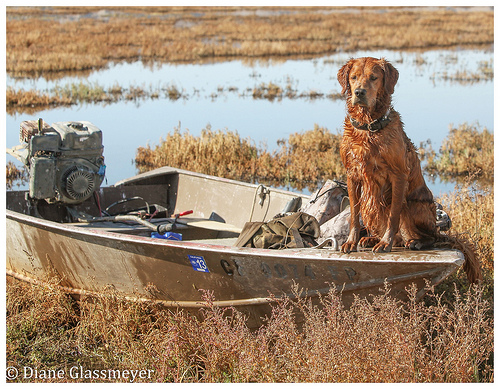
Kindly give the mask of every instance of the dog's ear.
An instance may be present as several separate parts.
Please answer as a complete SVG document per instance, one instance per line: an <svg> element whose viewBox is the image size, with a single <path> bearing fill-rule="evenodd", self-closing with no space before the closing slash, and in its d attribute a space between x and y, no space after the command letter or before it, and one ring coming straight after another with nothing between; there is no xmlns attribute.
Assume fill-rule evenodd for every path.
<svg viewBox="0 0 500 389"><path fill-rule="evenodd" d="M390 63L384 59L380 59L380 65L384 72L384 86L388 94L391 95L394 93L394 88L397 82L399 77L399 73L395 67Z"/></svg>
<svg viewBox="0 0 500 389"><path fill-rule="evenodd" d="M351 70L355 60L354 59L350 59L338 72L337 77L339 82L342 87L341 95L345 95L349 90L349 74Z"/></svg>

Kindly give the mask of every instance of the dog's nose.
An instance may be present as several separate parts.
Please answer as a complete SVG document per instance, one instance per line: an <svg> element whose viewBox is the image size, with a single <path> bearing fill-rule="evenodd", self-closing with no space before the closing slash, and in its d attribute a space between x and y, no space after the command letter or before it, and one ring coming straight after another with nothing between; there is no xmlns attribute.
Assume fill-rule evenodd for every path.
<svg viewBox="0 0 500 389"><path fill-rule="evenodd" d="M357 88L354 92L356 96L356 97L361 98L366 96L366 89L358 88Z"/></svg>

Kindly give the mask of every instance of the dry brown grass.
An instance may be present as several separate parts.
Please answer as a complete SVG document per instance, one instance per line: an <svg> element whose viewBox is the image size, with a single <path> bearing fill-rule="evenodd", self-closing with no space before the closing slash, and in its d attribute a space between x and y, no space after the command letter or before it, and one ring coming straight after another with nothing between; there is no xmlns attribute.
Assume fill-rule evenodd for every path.
<svg viewBox="0 0 500 389"><path fill-rule="evenodd" d="M426 161L425 168L430 174L438 174L443 178L447 179L461 177L466 177L472 173L478 178L488 183L493 183L494 175L494 138L493 133L484 128L480 130L477 125L471 125L464 123L455 128L450 126L449 134L444 140L438 152L435 151L430 143L422 144L420 148L421 157Z"/></svg>
<svg viewBox="0 0 500 389"><path fill-rule="evenodd" d="M332 177L342 178L345 173L340 157L337 152L342 135L330 133L327 129L316 125L313 130L291 134L287 140L283 139L278 142L278 150L269 152L264 145L257 147L251 139L241 139L237 132L220 130L214 131L209 127L203 130L198 138L186 131L182 134L179 128L175 129L173 134L169 133L164 140L160 140L160 144L154 147L148 146L138 148L135 159L136 167L142 172L163 166L169 166L227 178L276 186L286 186L301 190L306 187L312 190L317 188L318 184Z"/></svg>
<svg viewBox="0 0 500 389"><path fill-rule="evenodd" d="M73 365L94 370L112 370L151 369L153 373L147 381L160 382L493 382L493 323L491 302L483 296L480 288L471 288L463 295L449 291L451 304L444 303L441 295L429 291L426 303L416 301L414 289L408 289L409 301L405 303L390 296L389 287L370 299L356 299L350 307L344 307L339 294L333 291L318 305L312 305L308 299L277 299L271 317L258 331L249 331L242 315L231 309L220 309L211 304L214 298L209 292L204 293L206 304L200 321L183 312L169 312L150 303L125 302L117 296L102 297L92 302L85 300L78 304L56 289L22 283L8 279L7 288L7 365L22 372L25 366L41 371L49 369L66 371L66 379L17 378L17 382L106 382L106 379L69 379L67 372ZM306 320L300 328L295 322L295 315L301 311Z"/></svg>
<svg viewBox="0 0 500 389"><path fill-rule="evenodd" d="M251 139L241 139L236 132L219 130L214 132L209 128L203 130L201 137L194 137L187 130L183 135L178 128L155 148L148 146L139 148L136 155L136 167L142 172L166 165L229 178L251 182L259 181L266 184L291 187L300 190L304 188L313 189L320 183L329 178L343 179L346 174L338 153L341 135L331 133L328 129L315 125L313 130L291 134L288 139L278 140L278 150L269 152L264 145L257 147ZM436 152L429 143L420 147L420 152L426 171L445 180L457 180L461 182L471 174L483 184L487 186L492 185L494 174L493 134L486 129L479 131L476 126L463 124L451 129L440 150Z"/></svg>
<svg viewBox="0 0 500 389"><path fill-rule="evenodd" d="M33 89L26 91L22 89L16 90L11 87L7 88L6 98L7 114L22 113L33 113L43 109L64 105L72 105L92 103L99 103L108 104L120 101L142 101L148 99L155 99L163 97L173 100L177 100L185 96L184 92L171 85L165 85L156 87L143 85L139 86L135 85L131 85L127 88L122 87L116 83L107 89L97 83L88 83L81 82L67 84L63 86L58 85L49 91L40 91Z"/></svg>
<svg viewBox="0 0 500 389"><path fill-rule="evenodd" d="M16 167L14 163L9 161L6 165L6 186L7 190L11 189L17 184L22 185L28 181L28 174L25 168L20 169Z"/></svg>
<svg viewBox="0 0 500 389"><path fill-rule="evenodd" d="M80 83L70 83L62 86L58 85L48 91L41 91L34 89L26 91L22 89L17 90L12 87L7 87L6 100L6 109L8 114L23 113L34 113L40 110L52 108L63 105L73 105L90 103L97 104L108 104L123 101L142 101L149 99L167 98L171 100L188 99L193 96L174 85L131 85L127 88L123 87L116 83L107 89L97 83ZM344 98L338 93L331 93L327 95L313 90L300 92L294 89L289 84L284 88L272 82L267 84L263 83L253 88L248 88L246 93L239 94L238 97L246 97L250 96L254 99L266 99L270 101L286 99L297 99L301 98L310 100L322 98L328 98L334 100ZM226 89L220 87L209 95L213 101L220 96L228 92L237 93L238 87L230 87ZM200 92L195 90L194 95Z"/></svg>
<svg viewBox="0 0 500 389"><path fill-rule="evenodd" d="M480 63L478 71L474 72L460 70L450 74L446 72L439 77L438 78L443 80L455 82L464 85L469 85L476 82L487 81L493 80L494 76L494 70L492 61L490 62L484 62Z"/></svg>
<svg viewBox="0 0 500 389"><path fill-rule="evenodd" d="M283 139L278 142L279 149L271 155L271 159L267 168L268 176L277 178L275 184L279 184L289 186L301 190L306 187L311 190L316 189L319 183L323 183L328 179L334 177L340 179L345 178L345 169L341 161L338 151L340 146L341 134L335 134L326 129L315 124L314 129L299 133L292 133L287 140Z"/></svg>
<svg viewBox="0 0 500 389"><path fill-rule="evenodd" d="M68 105L72 104L71 99L34 90L24 91L26 90L16 90L9 86L6 91L6 97L7 113L13 113L22 110L23 112L30 113L38 111L38 110L52 106Z"/></svg>
<svg viewBox="0 0 500 389"><path fill-rule="evenodd" d="M252 181L256 174L256 166L258 155L258 150L250 139L241 139L237 132L227 131L212 131L210 127L203 129L199 137L195 137L187 131L181 134L180 129L176 129L163 140L154 149L149 146L138 148L136 156L136 167L142 172L166 165L217 176L248 181Z"/></svg>
<svg viewBox="0 0 500 389"><path fill-rule="evenodd" d="M475 244L478 255L482 263L483 268L493 273L494 253L494 190L492 185L485 185L479 186L473 179L469 178L465 184L457 184L454 192L443 195L437 200L451 217L454 231L469 234L469 240Z"/></svg>
<svg viewBox="0 0 500 389"><path fill-rule="evenodd" d="M6 31L7 73L14 76L57 78L69 72L84 72L105 67L114 62L126 61L163 62L228 60L234 58L286 58L292 56L312 57L342 51L389 49L398 50L493 45L493 10L455 10L438 7L434 8L413 7L399 8L277 7L256 8L248 7L98 7L7 7L7 27Z"/></svg>

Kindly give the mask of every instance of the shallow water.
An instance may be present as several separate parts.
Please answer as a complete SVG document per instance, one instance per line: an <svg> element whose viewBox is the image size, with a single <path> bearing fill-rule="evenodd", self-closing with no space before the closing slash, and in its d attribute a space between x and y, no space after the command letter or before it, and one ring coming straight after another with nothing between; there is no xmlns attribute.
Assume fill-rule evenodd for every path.
<svg viewBox="0 0 500 389"><path fill-rule="evenodd" d="M181 130L189 129L191 134L197 135L209 124L213 130L222 129L236 131L244 138L249 137L258 144L264 142L269 150L275 149L277 140L287 138L292 133L313 129L315 123L334 132L340 131L345 112L344 101L326 98L312 99L303 98L275 100L253 99L248 91L261 84L275 83L284 89L289 82L299 93L313 90L325 94L341 92L336 76L338 70L350 57L365 56L385 57L398 68L400 76L393 98L394 106L402 116L407 133L416 146L430 139L436 150L449 132L449 126L475 122L493 132L493 80L462 84L444 80L441 76L459 71L477 73L481 63L487 62L493 67L493 51L443 50L419 53L405 53L386 51L339 54L311 60L262 61L251 64L235 61L210 64L183 64L146 67L142 63L118 64L83 78L66 77L58 81L7 79L7 85L17 88L46 90L72 83L95 83L106 88L114 85L152 87L176 86L186 97L175 101L164 98L134 102L120 102L109 105L91 104L45 110L32 115L7 115L6 146L11 147L17 144L20 121L41 118L48 122L83 120L91 121L103 131L108 184L112 184L137 172L133 163L137 147L158 144L160 139L180 125ZM437 182L428 184L436 195L453 189L453 185Z"/></svg>

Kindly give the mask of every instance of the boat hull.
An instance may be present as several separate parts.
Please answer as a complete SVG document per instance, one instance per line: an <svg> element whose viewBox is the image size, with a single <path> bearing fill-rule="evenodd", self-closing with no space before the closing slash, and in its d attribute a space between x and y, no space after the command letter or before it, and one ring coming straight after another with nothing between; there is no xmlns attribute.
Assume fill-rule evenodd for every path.
<svg viewBox="0 0 500 389"><path fill-rule="evenodd" d="M328 248L308 248L277 250L234 247L238 232L247 221L266 221L294 203L307 202L309 196L167 167L163 167L120 182L113 186L102 188L91 198L80 204L70 205L30 200L25 192L7 192L6 231L6 260L7 274L31 282L54 282L66 292L76 295L92 295L114 291L127 299L149 299L168 307L197 311L207 303L202 297L206 291L213 293L213 306L235 307L248 315L248 325L254 327L262 323L262 317L270 313L270 297L294 296L295 289L316 300L334 287L342 292L343 301L347 304L357 295L364 297L377 293L388 283L393 294L405 297L405 287L414 283L422 295L427 280L433 286L463 265L463 254L454 250L415 251L400 249L384 254L375 254L368 250L347 254ZM132 209L145 204L147 212L151 212L151 205L159 205L155 210L163 210L165 216L153 218L154 214L147 216L155 224L153 228L167 222L175 232L183 234L182 242L151 238L151 223L143 219L130 222L101 216L103 212L120 211L119 215L128 217ZM188 211L193 220L183 217L173 220L170 216Z"/></svg>
<svg viewBox="0 0 500 389"><path fill-rule="evenodd" d="M48 221L7 210L7 273L25 280L56 280L59 286L73 294L101 294L110 288L130 299L151 299L169 307L178 307L192 310L204 306L203 291L214 292L214 305L238 307L249 315L249 326L258 326L269 311L270 296L291 295L296 284L306 295L314 298L327 293L332 286L341 290L344 302L348 304L355 294L364 297L378 293L387 281L393 293L405 297L404 288L413 283L422 292L427 280L435 285L463 264L463 254L453 250L411 251L402 249L383 255L367 251L345 254L329 249L301 249L271 250L235 247L189 241L181 242L107 232Z"/></svg>

